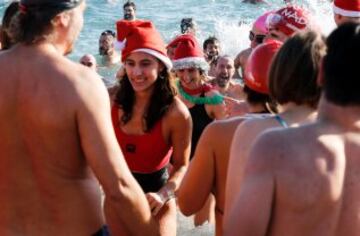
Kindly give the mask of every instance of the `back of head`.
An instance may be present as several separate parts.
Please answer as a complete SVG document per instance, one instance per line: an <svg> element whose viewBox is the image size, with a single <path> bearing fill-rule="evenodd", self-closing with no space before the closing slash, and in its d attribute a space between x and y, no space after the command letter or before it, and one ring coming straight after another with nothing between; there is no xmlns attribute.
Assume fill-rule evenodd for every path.
<svg viewBox="0 0 360 236"><path fill-rule="evenodd" d="M342 106L360 105L360 95L359 91L360 87L360 78L358 57L360 54L360 24L352 23L345 23L333 32L330 35L327 40L327 45L328 49L327 54L324 58L323 63L323 86L325 97L329 102Z"/></svg>
<svg viewBox="0 0 360 236"><path fill-rule="evenodd" d="M310 20L310 16L308 12L303 8L293 5L289 5L280 9L274 13L270 13L267 17L266 23L269 29L272 28L280 31L289 37L295 33L309 28Z"/></svg>
<svg viewBox="0 0 360 236"><path fill-rule="evenodd" d="M84 0L21 0L19 4L19 12L13 17L10 28L10 34L16 42L20 42L28 44L36 43L45 39L52 33L52 20L55 16L64 11L73 9L79 5Z"/></svg>
<svg viewBox="0 0 360 236"><path fill-rule="evenodd" d="M317 77L319 70L320 62L326 51L325 38L320 34L314 31L310 31L297 34L286 41L275 57L270 70L269 79L269 87L271 96L280 104L284 104L290 102L300 105L307 104L313 107L316 107L320 96L320 89L317 84Z"/></svg>
<svg viewBox="0 0 360 236"><path fill-rule="evenodd" d="M268 74L270 66L272 62L273 58L282 45L282 43L278 41L274 40L268 40L263 44L255 48L252 52L249 58L245 69L244 82L246 86L255 91L259 93L265 94L269 94L268 81Z"/></svg>

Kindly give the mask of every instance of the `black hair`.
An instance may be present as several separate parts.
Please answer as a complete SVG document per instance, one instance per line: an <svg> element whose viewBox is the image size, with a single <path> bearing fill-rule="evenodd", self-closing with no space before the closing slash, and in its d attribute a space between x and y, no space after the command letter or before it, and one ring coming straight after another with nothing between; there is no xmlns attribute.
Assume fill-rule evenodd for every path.
<svg viewBox="0 0 360 236"><path fill-rule="evenodd" d="M9 34L15 41L27 44L31 44L36 43L45 39L49 36L52 32L53 27L51 22L54 17L60 13L65 11L70 10L78 6L83 0L69 0L65 1L53 0L44 1L40 2L31 3L35 1L26 1L24 0L19 3L19 10L17 14L12 18L9 29Z"/></svg>
<svg viewBox="0 0 360 236"><path fill-rule="evenodd" d="M264 110L266 113L270 113L272 112L276 113L278 112L277 108L277 104L271 99L270 95L265 94L257 92L253 90L246 85L244 85L244 89L243 90L247 97L246 100L250 105L257 105L261 104L262 105Z"/></svg>
<svg viewBox="0 0 360 236"><path fill-rule="evenodd" d="M6 9L3 16L2 20L2 24L0 32L0 40L2 48L2 50L4 50L9 49L14 43L15 45L15 41L9 34L9 29L12 18L18 13L19 7L19 2L17 1L15 1L9 4L9 5Z"/></svg>
<svg viewBox="0 0 360 236"><path fill-rule="evenodd" d="M219 43L218 37L217 39L215 36L209 36L203 43L203 50L206 50L207 46L207 45L212 44Z"/></svg>
<svg viewBox="0 0 360 236"><path fill-rule="evenodd" d="M127 7L133 7L134 10L136 10L136 6L134 2L130 1L128 1L123 5L123 9L125 9Z"/></svg>
<svg viewBox="0 0 360 236"><path fill-rule="evenodd" d="M156 81L155 80L154 88L153 92L151 96L150 103L143 117L144 121L144 131L147 132L153 128L157 121L161 119L166 113L173 102L176 94L176 90L171 81L175 81L174 80L169 72L165 69L160 72ZM120 88L116 94L115 103L123 110L123 114L121 118L122 123L125 124L130 121L132 117L133 109L135 102L135 93L127 75L125 75L120 81Z"/></svg>
<svg viewBox="0 0 360 236"><path fill-rule="evenodd" d="M338 27L328 38L327 43L328 51L323 60L323 79L324 83L323 87L326 99L330 102L341 106L356 105L360 105L360 81L358 78L360 77L358 56L360 55L360 24L356 23L345 23Z"/></svg>

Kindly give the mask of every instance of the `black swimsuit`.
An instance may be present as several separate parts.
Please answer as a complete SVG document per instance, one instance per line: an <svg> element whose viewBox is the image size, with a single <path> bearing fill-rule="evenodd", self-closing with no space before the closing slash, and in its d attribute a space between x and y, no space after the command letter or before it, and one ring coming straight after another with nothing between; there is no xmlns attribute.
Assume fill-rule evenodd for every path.
<svg viewBox="0 0 360 236"><path fill-rule="evenodd" d="M207 125L213 121L213 119L209 117L209 116L206 111L205 106L204 104L195 104L193 107L189 108L190 113L192 118L193 124L192 138L191 149L190 159L193 157L198 141L203 131ZM202 94L201 97L204 97L204 94Z"/></svg>

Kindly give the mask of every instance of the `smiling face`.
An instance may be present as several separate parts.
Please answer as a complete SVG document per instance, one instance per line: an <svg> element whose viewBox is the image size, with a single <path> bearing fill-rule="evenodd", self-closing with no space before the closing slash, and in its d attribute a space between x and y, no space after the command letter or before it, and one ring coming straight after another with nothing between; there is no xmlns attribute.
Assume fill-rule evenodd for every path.
<svg viewBox="0 0 360 236"><path fill-rule="evenodd" d="M215 43L211 43L207 44L207 45L204 52L206 56L210 59L212 58L216 58L219 54L220 48L220 46L218 42L213 42Z"/></svg>
<svg viewBox="0 0 360 236"><path fill-rule="evenodd" d="M195 68L185 68L187 69L182 69L176 70L176 74L180 81L182 86L192 89L198 88L201 84L201 74L199 69Z"/></svg>
<svg viewBox="0 0 360 236"><path fill-rule="evenodd" d="M156 58L148 53L142 52L132 52L126 59L124 63L126 73L133 88L135 92L142 92L152 90L155 82L158 78L159 73L164 69L164 65Z"/></svg>

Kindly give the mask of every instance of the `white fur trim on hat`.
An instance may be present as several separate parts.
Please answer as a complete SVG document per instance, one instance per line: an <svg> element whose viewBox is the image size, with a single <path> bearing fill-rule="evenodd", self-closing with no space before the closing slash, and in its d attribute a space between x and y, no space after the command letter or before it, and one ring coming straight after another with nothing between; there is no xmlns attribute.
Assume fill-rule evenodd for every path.
<svg viewBox="0 0 360 236"><path fill-rule="evenodd" d="M133 51L134 52L144 52L149 54L157 58L164 63L168 70L171 70L173 66L171 60L166 56L154 50L146 48L141 48Z"/></svg>
<svg viewBox="0 0 360 236"><path fill-rule="evenodd" d="M194 68L198 68L208 72L209 69L209 65L203 57L186 57L188 58L183 58L175 60L173 60L173 69L177 70L181 69Z"/></svg>
<svg viewBox="0 0 360 236"><path fill-rule="evenodd" d="M120 50L121 51L125 48L126 44L126 39L122 40L124 41L117 41L114 43L114 47L116 50Z"/></svg>
<svg viewBox="0 0 360 236"><path fill-rule="evenodd" d="M333 7L334 13L344 16L351 17L360 17L360 11L352 11L343 9L338 7L334 4Z"/></svg>

